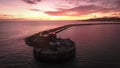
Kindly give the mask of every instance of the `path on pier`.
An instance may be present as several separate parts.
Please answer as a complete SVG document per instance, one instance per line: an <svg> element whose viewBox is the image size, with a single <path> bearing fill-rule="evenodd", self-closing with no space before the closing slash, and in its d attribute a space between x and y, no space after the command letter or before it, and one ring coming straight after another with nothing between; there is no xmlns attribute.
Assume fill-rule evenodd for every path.
<svg viewBox="0 0 120 68"><path fill-rule="evenodd" d="M120 24L120 23L91 23L87 24L71 24L59 27L47 30L41 32L39 33L48 34L52 32L58 33L73 26L83 26L96 25L101 25L114 24Z"/></svg>
<svg viewBox="0 0 120 68"><path fill-rule="evenodd" d="M57 34L58 33L73 26L84 26L97 25L102 25L115 24L120 24L120 23L89 23L85 24L72 24L66 25L59 27L47 30L43 31L31 36L31 37L37 35L41 34L44 35L48 35L53 32Z"/></svg>

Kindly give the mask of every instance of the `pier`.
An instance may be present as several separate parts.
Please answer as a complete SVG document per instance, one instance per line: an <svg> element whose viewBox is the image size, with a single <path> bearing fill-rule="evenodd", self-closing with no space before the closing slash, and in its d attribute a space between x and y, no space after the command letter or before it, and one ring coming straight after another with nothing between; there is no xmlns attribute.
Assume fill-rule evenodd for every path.
<svg viewBox="0 0 120 68"><path fill-rule="evenodd" d="M114 25L112 24L116 25L120 25L120 23L87 23L85 24L70 24L62 26L56 28L50 29L43 31L37 33L33 35L26 38L25 40L29 40L29 44L30 42L31 44L32 40L35 40L39 38L40 37L44 37L42 36L47 37L49 34L54 33L56 34L62 31L71 27L78 26L86 26L99 25Z"/></svg>
<svg viewBox="0 0 120 68"><path fill-rule="evenodd" d="M76 53L76 46L75 42L70 39L66 38L66 39L61 38L57 38L57 35L56 34L64 30L74 26L83 26L98 25L105 25L116 24L120 24L120 23L88 23L86 24L72 24L66 25L59 27L43 31L35 34L25 39L26 44L30 45L28 46L33 46L33 54L36 60L43 61L50 61L54 62L55 60L55 62L64 61L72 58L75 57Z"/></svg>
<svg viewBox="0 0 120 68"><path fill-rule="evenodd" d="M37 36L37 37L42 34L43 35L48 35L53 32L57 34L58 33L64 30L74 26L84 26L97 25L105 25L116 24L120 24L120 23L89 23L85 24L72 24L66 25L59 27L47 30L37 33L29 37L29 38L35 36L33 37Z"/></svg>

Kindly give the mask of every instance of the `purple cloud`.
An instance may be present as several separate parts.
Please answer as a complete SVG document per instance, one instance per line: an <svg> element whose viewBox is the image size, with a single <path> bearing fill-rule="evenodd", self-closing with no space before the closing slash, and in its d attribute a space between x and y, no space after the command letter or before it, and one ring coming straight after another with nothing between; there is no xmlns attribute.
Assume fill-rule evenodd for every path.
<svg viewBox="0 0 120 68"><path fill-rule="evenodd" d="M65 15L70 16L78 16L85 15L97 12L100 12L105 13L110 11L112 9L106 8L105 8L93 5L87 5L85 6L80 6L69 9L63 9L59 8L61 9L57 8L61 11L51 11L45 12L46 14L56 16L67 16ZM71 13L72 12L74 13Z"/></svg>
<svg viewBox="0 0 120 68"><path fill-rule="evenodd" d="M36 4L37 2L41 2L41 0L21 0L29 4Z"/></svg>
<svg viewBox="0 0 120 68"><path fill-rule="evenodd" d="M100 6L110 8L119 8L120 4L120 0L86 0L87 2L88 3L89 3Z"/></svg>
<svg viewBox="0 0 120 68"><path fill-rule="evenodd" d="M49 11L44 11L43 9L44 13L45 13L49 15L58 16L78 16L85 15L93 13L99 13L97 12L104 13L119 12L120 10L119 5L120 7L120 0L52 0L54 1L48 0L46 0L40 4L47 4L44 6L50 6L48 5L52 4L52 8L59 10L57 11L51 11L53 10ZM37 2L41 2L41 0L22 0L25 2L29 4L36 4ZM40 11L39 9L42 9L40 8L38 9L30 9L32 11Z"/></svg>

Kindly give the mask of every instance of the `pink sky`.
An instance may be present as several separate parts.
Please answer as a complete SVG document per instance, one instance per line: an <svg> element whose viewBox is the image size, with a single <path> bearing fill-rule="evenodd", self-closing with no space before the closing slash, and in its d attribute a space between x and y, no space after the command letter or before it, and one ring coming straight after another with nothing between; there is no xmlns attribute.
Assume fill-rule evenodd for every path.
<svg viewBox="0 0 120 68"><path fill-rule="evenodd" d="M80 20L93 18L98 17L96 18L103 17L120 17L120 6L119 8L120 4L119 5L120 1L120 0L0 0L0 18L3 19L15 19L24 20L22 19L27 20Z"/></svg>

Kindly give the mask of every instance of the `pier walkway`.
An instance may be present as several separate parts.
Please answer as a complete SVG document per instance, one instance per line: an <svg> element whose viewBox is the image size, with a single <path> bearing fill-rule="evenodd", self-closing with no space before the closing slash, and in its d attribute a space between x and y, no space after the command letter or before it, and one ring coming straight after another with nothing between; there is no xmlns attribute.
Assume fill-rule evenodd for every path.
<svg viewBox="0 0 120 68"><path fill-rule="evenodd" d="M56 34L60 32L73 26L84 26L97 25L102 25L115 24L120 24L120 23L89 23L85 24L72 24L66 25L59 27L47 30L37 33L29 37L31 37L35 36L33 37L37 36L37 38L40 34L45 35L50 35L48 34L55 32L53 33L57 33Z"/></svg>

